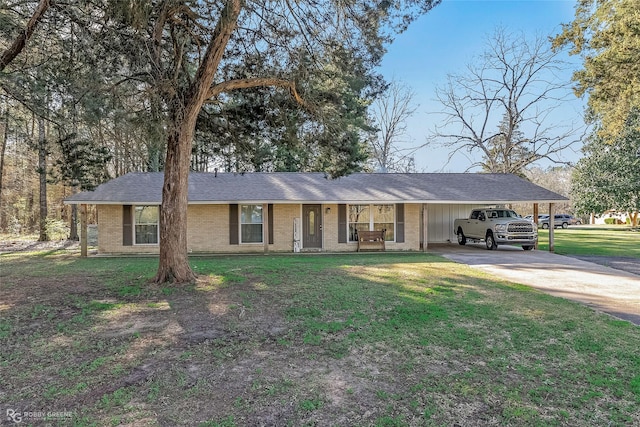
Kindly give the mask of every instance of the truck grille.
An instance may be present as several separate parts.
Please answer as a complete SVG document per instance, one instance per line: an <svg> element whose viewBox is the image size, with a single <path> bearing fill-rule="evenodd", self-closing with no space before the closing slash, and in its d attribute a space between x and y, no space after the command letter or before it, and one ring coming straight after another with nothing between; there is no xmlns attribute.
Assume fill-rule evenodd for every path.
<svg viewBox="0 0 640 427"><path fill-rule="evenodd" d="M508 232L521 233L529 233L533 232L533 224L528 222L517 222L515 223L510 223L508 226Z"/></svg>

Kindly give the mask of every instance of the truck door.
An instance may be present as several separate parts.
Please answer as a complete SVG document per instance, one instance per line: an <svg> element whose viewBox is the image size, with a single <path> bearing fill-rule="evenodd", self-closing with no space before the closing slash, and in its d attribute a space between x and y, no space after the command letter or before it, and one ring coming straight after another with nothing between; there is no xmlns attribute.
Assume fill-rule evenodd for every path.
<svg viewBox="0 0 640 427"><path fill-rule="evenodd" d="M481 228L481 218L485 215L479 210L472 211L468 222L469 226L465 231L469 237L474 237L476 238L480 236L478 232Z"/></svg>

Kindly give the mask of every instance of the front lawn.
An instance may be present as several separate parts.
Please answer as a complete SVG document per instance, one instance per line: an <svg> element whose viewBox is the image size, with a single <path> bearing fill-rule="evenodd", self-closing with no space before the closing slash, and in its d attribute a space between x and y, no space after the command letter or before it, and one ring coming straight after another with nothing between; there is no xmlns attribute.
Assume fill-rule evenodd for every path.
<svg viewBox="0 0 640 427"><path fill-rule="evenodd" d="M171 425L232 426L259 425L380 426L449 425L640 425L640 328L579 305L533 291L528 287L508 283L431 254L286 255L192 258L192 265L201 277L195 285L180 287L147 285L158 261L151 258L88 258L50 252L0 255L0 411L51 411L53 425Z"/></svg>
<svg viewBox="0 0 640 427"><path fill-rule="evenodd" d="M631 229L627 226L598 226L576 227L571 226L566 229L558 228L554 230L555 252L559 254L568 255L611 256L629 257L640 258L640 231ZM539 250L548 250L548 230L539 229Z"/></svg>

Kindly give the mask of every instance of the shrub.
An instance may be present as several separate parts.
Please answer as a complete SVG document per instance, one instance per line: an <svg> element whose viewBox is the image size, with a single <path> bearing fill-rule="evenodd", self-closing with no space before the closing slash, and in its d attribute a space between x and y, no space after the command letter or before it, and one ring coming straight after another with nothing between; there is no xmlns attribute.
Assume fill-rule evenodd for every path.
<svg viewBox="0 0 640 427"><path fill-rule="evenodd" d="M70 232L69 228L64 221L58 219L54 219L48 218L46 221L46 228L47 236L52 240L63 240L68 238Z"/></svg>
<svg viewBox="0 0 640 427"><path fill-rule="evenodd" d="M8 227L8 231L11 235L18 236L20 235L22 230L22 226L17 218L13 217L10 221Z"/></svg>

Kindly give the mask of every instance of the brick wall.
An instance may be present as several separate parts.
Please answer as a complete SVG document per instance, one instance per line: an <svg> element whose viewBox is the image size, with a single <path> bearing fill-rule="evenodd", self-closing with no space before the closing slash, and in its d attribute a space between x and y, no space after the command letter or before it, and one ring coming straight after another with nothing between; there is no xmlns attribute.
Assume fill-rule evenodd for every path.
<svg viewBox="0 0 640 427"><path fill-rule="evenodd" d="M190 205L188 209L188 250L193 253L204 252L263 252L264 244L243 244L233 245L229 244L229 205ZM123 218L123 208L119 205L98 205L98 248L100 253L158 253L159 249L157 245L141 245L123 246L122 230ZM268 246L270 251L279 252L293 252L294 218L301 218L301 204L275 204L273 211L274 243ZM357 250L357 243L338 243L338 206L334 204L322 205L323 225L323 250L334 252L349 252ZM405 243L386 242L386 250L419 250L420 240L421 204L405 204Z"/></svg>
<svg viewBox="0 0 640 427"><path fill-rule="evenodd" d="M97 205L98 215L98 249L99 253L158 253L160 248L156 245L143 245L123 246L123 207L120 205Z"/></svg>

